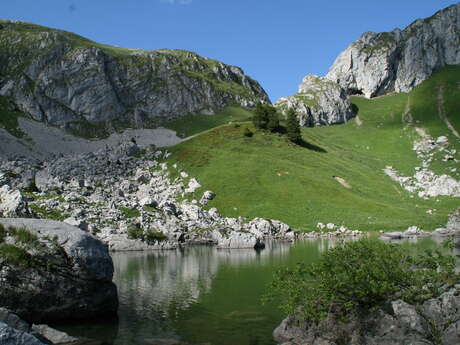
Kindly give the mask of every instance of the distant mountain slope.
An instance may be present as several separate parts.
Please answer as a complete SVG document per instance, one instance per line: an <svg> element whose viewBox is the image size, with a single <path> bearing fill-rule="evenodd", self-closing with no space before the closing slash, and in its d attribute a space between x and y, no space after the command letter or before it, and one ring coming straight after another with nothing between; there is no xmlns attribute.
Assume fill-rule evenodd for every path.
<svg viewBox="0 0 460 345"><path fill-rule="evenodd" d="M403 176L412 177L424 169L425 163L413 149L415 142L428 142L426 167L437 176L445 175L459 181L460 140L446 124L446 119L456 131L460 131L460 119L458 111L460 107L460 66L450 66L442 69L409 93L399 93L371 99L355 96L350 98L358 111L357 118L343 125L306 128L302 130L303 138L308 143L300 146L291 144L282 136L258 131L251 139L243 135L246 125L254 131L251 124L230 125L209 131L171 148L174 163L197 178L204 188L216 192L217 197L209 203L208 207L216 207L226 216L264 217L278 219L298 229L313 230L318 222L330 222L361 230L401 230L413 225L429 230L444 226L449 213L459 205L458 198L450 196L419 197L418 190L411 193L389 177L383 170L390 166ZM448 146L440 146L419 135L425 132L436 140L446 135Z"/></svg>
<svg viewBox="0 0 460 345"><path fill-rule="evenodd" d="M244 74L240 68L227 65L215 60L201 57L192 52L166 49L150 51L121 48L99 44L74 34L28 23L12 21L0 21L0 95L3 103L8 103L9 107L34 119L52 125L72 127L80 132L97 131L103 122L111 124L103 128L134 126L139 127L152 126L188 114L216 112L230 105L251 106L260 101L270 102L268 96L258 83Z"/></svg>
<svg viewBox="0 0 460 345"><path fill-rule="evenodd" d="M460 3L457 3L425 19L418 19L403 30L397 29L390 32L376 33L369 32L365 33L338 56L326 77L338 83L351 94L363 94L368 98L385 94L391 92L407 92L428 78L438 68L448 65L460 65Z"/></svg>

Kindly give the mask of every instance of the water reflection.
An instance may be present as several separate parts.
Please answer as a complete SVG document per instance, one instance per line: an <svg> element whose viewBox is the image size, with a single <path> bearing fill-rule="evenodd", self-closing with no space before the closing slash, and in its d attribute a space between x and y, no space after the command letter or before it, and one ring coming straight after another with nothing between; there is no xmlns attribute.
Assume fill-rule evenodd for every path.
<svg viewBox="0 0 460 345"><path fill-rule="evenodd" d="M290 243L269 243L265 250L259 251L248 249L230 250L204 246L189 247L168 251L121 253L115 253L113 257L115 269L114 279L117 285L120 299L119 320L119 331L116 344L138 344L171 341L179 338L176 333L174 323L183 312L199 301L200 297L210 291L219 267L228 266L235 268L251 264L268 262L271 257L285 256L289 251Z"/></svg>
<svg viewBox="0 0 460 345"><path fill-rule="evenodd" d="M315 262L324 251L336 246L343 239L307 239L294 244L278 242L267 243L267 248L259 252L252 249L230 250L204 246L190 247L168 251L121 253L113 254L115 270L114 280L118 287L120 302L118 323L88 323L77 328L69 326L63 329L73 334L103 340L108 344L122 345L139 344L190 344L247 345L251 344L266 345L274 345L271 333L283 317L282 313L273 305L261 305L260 299L275 270L286 265L294 265L298 262ZM429 239L423 239L417 243L417 248L435 247L437 243ZM407 240L401 244L413 247Z"/></svg>

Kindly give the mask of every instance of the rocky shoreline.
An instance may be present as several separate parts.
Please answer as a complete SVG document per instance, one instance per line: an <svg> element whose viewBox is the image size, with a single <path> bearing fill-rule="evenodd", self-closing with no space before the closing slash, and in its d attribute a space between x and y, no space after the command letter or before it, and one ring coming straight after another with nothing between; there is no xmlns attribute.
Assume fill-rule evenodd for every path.
<svg viewBox="0 0 460 345"><path fill-rule="evenodd" d="M117 288L112 281L114 267L106 245L91 235L73 226L58 221L27 218L0 218L0 344L32 345L51 344L96 344L88 340L73 338L62 332L53 329L41 323L65 320L78 320L99 317L116 317L118 306Z"/></svg>
<svg viewBox="0 0 460 345"><path fill-rule="evenodd" d="M390 301L386 307L363 315L351 317L348 322L342 322L331 312L326 319L316 323L309 323L292 316L283 320L273 333L276 343L284 345L304 345L308 344L321 345L336 345L340 344L359 345L399 345L404 344L423 345L451 345L460 343L460 285L456 285L437 298L433 298L426 301L421 305L412 305L400 300Z"/></svg>
<svg viewBox="0 0 460 345"><path fill-rule="evenodd" d="M118 146L84 154L62 156L50 161L33 163L23 160L11 160L2 162L0 176L0 213L5 217L23 217L52 218L75 226L94 235L106 243L111 251L171 249L180 245L199 244L211 244L221 248L263 248L265 239L294 240L297 235L289 226L279 221L259 218L251 219L222 217L216 208L206 209L208 202L217 196L211 191L203 191L199 182L175 165L168 165L169 152L149 147L141 149L133 142L129 141Z"/></svg>

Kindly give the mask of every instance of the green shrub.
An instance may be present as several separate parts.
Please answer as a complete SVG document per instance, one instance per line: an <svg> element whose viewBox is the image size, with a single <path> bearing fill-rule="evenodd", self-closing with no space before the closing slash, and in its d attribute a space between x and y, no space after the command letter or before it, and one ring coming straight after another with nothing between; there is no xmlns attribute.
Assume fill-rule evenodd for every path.
<svg viewBox="0 0 460 345"><path fill-rule="evenodd" d="M24 228L16 229L18 228L11 227L6 231L8 231L10 235L14 237L16 241L21 243L24 244L31 244L37 242L38 238L37 236L28 231Z"/></svg>
<svg viewBox="0 0 460 345"><path fill-rule="evenodd" d="M452 283L460 277L454 273L455 263L455 257L448 255L443 255L440 250L428 251L418 255L410 255L402 246L366 239L354 242L342 243L338 247L328 250L316 263L309 265L300 262L295 268L284 268L277 271L270 287L270 291L264 298L269 300L279 296L282 302L281 309L288 314L294 314L306 320L317 321L326 317L329 311L333 311L343 316L369 310L383 305L390 300L400 298L409 303L418 303L441 293L443 285L447 283Z"/></svg>
<svg viewBox="0 0 460 345"><path fill-rule="evenodd" d="M121 207L120 210L125 218L135 218L140 216L140 211L136 209L129 208L123 207Z"/></svg>
<svg viewBox="0 0 460 345"><path fill-rule="evenodd" d="M252 137L254 133L248 128L246 127L244 130L243 135L246 137Z"/></svg>
<svg viewBox="0 0 460 345"><path fill-rule="evenodd" d="M127 230L128 236L128 238L133 239L143 239L144 237L144 233L143 229L135 225L129 225Z"/></svg>
<svg viewBox="0 0 460 345"><path fill-rule="evenodd" d="M153 229L148 229L145 235L145 240L149 243L158 242L163 241L167 239L167 236L161 232L159 232Z"/></svg>
<svg viewBox="0 0 460 345"><path fill-rule="evenodd" d="M2 260L8 264L12 265L16 265L26 267L30 267L32 264L32 256L24 249L11 244L4 244L0 246L0 260Z"/></svg>

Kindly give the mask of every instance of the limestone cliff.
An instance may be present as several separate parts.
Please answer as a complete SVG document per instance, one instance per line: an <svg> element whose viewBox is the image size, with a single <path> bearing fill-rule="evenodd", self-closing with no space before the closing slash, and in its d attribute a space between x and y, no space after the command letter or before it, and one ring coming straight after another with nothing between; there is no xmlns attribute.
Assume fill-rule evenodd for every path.
<svg viewBox="0 0 460 345"><path fill-rule="evenodd" d="M443 66L460 64L460 3L457 3L425 19L418 19L403 30L397 29L390 32L376 33L369 32L365 33L338 56L326 77L339 84L350 94L363 94L367 97L379 96L391 92L407 92L420 83L430 77L434 70Z"/></svg>
<svg viewBox="0 0 460 345"><path fill-rule="evenodd" d="M104 122L114 127L148 127L161 123L165 120L193 113L213 113L228 105L251 106L258 102L270 102L268 96L258 83L244 74L240 68L202 57L188 51L164 49L151 51L121 48L99 44L71 33L17 21L0 21L0 96L17 110L36 120L61 127L76 126L80 128L92 128Z"/></svg>
<svg viewBox="0 0 460 345"><path fill-rule="evenodd" d="M275 105L280 111L286 114L287 109L293 108L296 112L301 126L308 126L327 125L344 123L354 116L352 109L351 103L345 91L337 84L329 80L313 75L307 75L300 86L298 93L292 96L279 99Z"/></svg>

